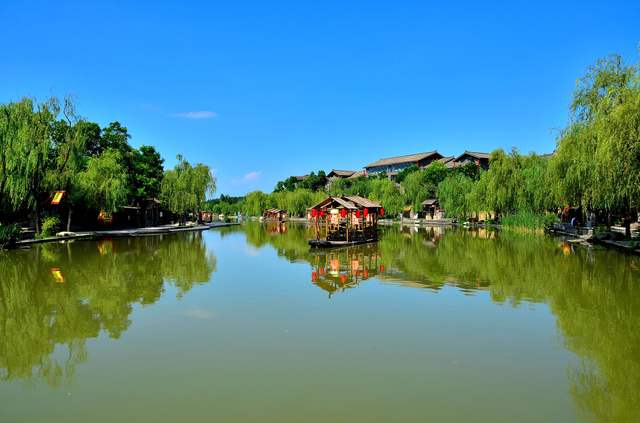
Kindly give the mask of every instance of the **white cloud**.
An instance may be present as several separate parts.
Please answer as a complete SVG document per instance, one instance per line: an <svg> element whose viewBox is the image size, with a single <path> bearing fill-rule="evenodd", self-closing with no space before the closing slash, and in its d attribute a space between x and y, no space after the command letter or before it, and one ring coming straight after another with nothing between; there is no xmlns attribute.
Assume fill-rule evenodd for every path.
<svg viewBox="0 0 640 423"><path fill-rule="evenodd" d="M218 113L211 111L189 111L185 112L174 113L170 116L181 118L198 120L196 119L209 119L217 117Z"/></svg>
<svg viewBox="0 0 640 423"><path fill-rule="evenodd" d="M232 179L232 183L236 185L253 183L254 182L258 181L261 177L262 173L261 171L251 171L238 178Z"/></svg>
<svg viewBox="0 0 640 423"><path fill-rule="evenodd" d="M261 171L252 171L250 172L249 172L244 175L243 176L241 180L243 182L250 182L255 181L259 179L261 175Z"/></svg>

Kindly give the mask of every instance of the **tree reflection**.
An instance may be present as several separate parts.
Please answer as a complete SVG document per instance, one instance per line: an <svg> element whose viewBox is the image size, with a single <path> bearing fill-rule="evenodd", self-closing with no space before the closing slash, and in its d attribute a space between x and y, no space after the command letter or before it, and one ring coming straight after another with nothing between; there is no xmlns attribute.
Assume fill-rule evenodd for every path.
<svg viewBox="0 0 640 423"><path fill-rule="evenodd" d="M378 280L437 290L452 284L468 294L481 290L489 292L493 301L517 306L523 301L547 303L556 319L566 347L581 359L581 364L568 370L572 396L583 417L599 422L637 422L640 413L640 258L609 250L575 248L563 241L545 237L481 230L456 230L404 228L386 228L379 243L356 248L322 251L308 249L306 242L310 235L305 227L290 225L287 231L277 234L269 233L261 224L247 227L247 241L255 246L272 244L280 255L292 261L304 260L311 264L311 282L331 294L352 287L375 275Z"/></svg>
<svg viewBox="0 0 640 423"><path fill-rule="evenodd" d="M51 385L58 386L73 377L75 366L87 359L85 339L97 337L102 330L116 340L131 324L130 317L134 304L153 304L161 297L166 282L174 285L181 297L196 284L208 282L215 269L215 257L207 251L200 232L176 235L80 242L65 244L45 244L26 250L13 251L0 254L1 279L0 284L0 379L5 380L43 378Z"/></svg>

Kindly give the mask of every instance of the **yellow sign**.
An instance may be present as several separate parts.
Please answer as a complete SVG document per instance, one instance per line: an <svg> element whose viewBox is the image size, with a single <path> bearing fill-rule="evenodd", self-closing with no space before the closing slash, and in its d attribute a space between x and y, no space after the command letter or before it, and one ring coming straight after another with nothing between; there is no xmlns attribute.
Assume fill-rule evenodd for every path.
<svg viewBox="0 0 640 423"><path fill-rule="evenodd" d="M110 224L112 222L113 216L112 214L105 211L106 210L102 210L99 212L98 219L99 221L106 224Z"/></svg>
<svg viewBox="0 0 640 423"><path fill-rule="evenodd" d="M56 191L51 202L52 205L58 205L62 201L65 191Z"/></svg>

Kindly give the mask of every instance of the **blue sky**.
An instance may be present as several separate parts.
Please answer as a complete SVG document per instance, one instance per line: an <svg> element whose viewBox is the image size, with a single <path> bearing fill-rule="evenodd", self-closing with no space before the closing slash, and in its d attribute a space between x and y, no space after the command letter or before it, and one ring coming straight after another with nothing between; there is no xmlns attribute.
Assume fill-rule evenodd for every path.
<svg viewBox="0 0 640 423"><path fill-rule="evenodd" d="M381 157L436 149L449 156L466 150L487 151L500 147L540 152L552 152L558 130L566 124L571 93L579 76L597 59L611 53L621 53L627 62L637 63L640 38L640 2L530 2L384 2L360 1L220 2L4 1L0 4L0 35L4 41L0 58L0 102L31 96L43 99L51 95L74 97L80 114L103 125L116 119L129 128L133 145L156 145L171 167L180 152L190 161L208 163L218 177L218 193L241 194L256 189L270 191L279 179L319 169L357 169Z"/></svg>

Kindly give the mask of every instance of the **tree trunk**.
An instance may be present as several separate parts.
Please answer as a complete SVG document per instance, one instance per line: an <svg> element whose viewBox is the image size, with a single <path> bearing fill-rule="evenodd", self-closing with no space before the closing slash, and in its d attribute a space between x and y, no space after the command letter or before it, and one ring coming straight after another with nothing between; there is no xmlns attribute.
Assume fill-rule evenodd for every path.
<svg viewBox="0 0 640 423"><path fill-rule="evenodd" d="M40 233L40 215L38 207L36 205L35 212L35 231L36 235L39 235Z"/></svg>
<svg viewBox="0 0 640 423"><path fill-rule="evenodd" d="M69 205L68 212L66 230L68 232L70 232L71 223L72 213L72 209L71 205Z"/></svg>
<svg viewBox="0 0 640 423"><path fill-rule="evenodd" d="M625 216L623 220L624 224L625 232L625 237L626 239L630 239L631 237L631 220L630 216Z"/></svg>

